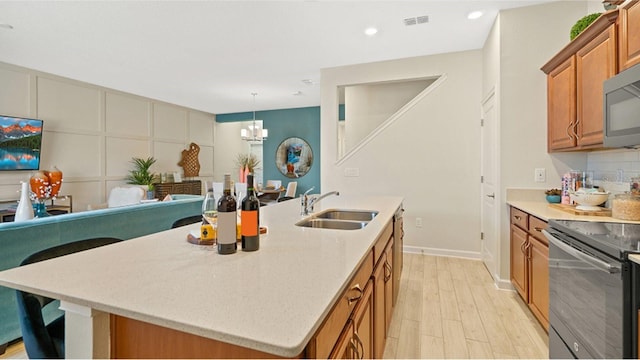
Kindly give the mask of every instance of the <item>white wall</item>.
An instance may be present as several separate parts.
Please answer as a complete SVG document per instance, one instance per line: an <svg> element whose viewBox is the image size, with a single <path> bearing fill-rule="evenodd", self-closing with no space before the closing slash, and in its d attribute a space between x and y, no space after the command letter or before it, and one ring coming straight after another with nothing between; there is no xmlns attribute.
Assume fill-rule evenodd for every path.
<svg viewBox="0 0 640 360"><path fill-rule="evenodd" d="M151 170L155 172L182 172L182 168L177 165L181 158L181 153L193 141L200 146L199 160L201 167L199 180L213 177L214 131L214 115L170 104L4 63L0 63L0 114L44 119L41 169L47 170L56 165L64 174L64 181L60 193L73 195L74 212L87 210L87 205L105 202L109 190L115 186L125 184L124 178L132 167L131 158L154 156L158 161ZM18 199L19 182L28 180L30 172L0 172L0 199Z"/></svg>
<svg viewBox="0 0 640 360"><path fill-rule="evenodd" d="M570 153L548 154L546 150L547 137L546 76L539 68L569 43L569 30L578 19L587 14L587 2L562 1L547 4L516 9L501 12L494 28L500 35L496 45L495 33L490 45L485 47L485 59L494 58L499 50L499 73L495 74L495 68L486 69L483 89L488 89L493 84L498 84L499 91L500 155L500 197L502 202L500 221L500 280L509 281L509 223L508 208L505 201L507 188L537 188L541 189L556 188L560 186L561 174L570 169L586 169L586 153ZM547 180L543 183L535 183L534 178L534 168L545 168Z"/></svg>
<svg viewBox="0 0 640 360"><path fill-rule="evenodd" d="M232 181L237 182L239 178L239 169L236 163L238 154L247 153L251 151L249 142L242 140L240 136L241 129L248 124L245 122L226 122L222 123L216 123L216 132L215 136L216 150L214 160L215 166L213 178L218 182L222 182L225 174L230 174Z"/></svg>
<svg viewBox="0 0 640 360"><path fill-rule="evenodd" d="M379 84L346 86L344 90L345 96L345 132L344 136L345 140L345 152L349 151L355 147L377 127L428 86L434 81L433 79L416 81L384 83Z"/></svg>
<svg viewBox="0 0 640 360"><path fill-rule="evenodd" d="M321 126L322 168L321 185L326 191L338 190L344 193L385 194L399 195L405 197L405 246L411 250L472 257L479 257L479 143L479 116L482 75L482 55L479 50L412 58L326 69L322 69ZM439 76L446 73L446 81L351 157L337 166L337 126L338 86ZM360 177L344 177L345 168L358 168ZM417 217L423 220L422 229L415 226Z"/></svg>

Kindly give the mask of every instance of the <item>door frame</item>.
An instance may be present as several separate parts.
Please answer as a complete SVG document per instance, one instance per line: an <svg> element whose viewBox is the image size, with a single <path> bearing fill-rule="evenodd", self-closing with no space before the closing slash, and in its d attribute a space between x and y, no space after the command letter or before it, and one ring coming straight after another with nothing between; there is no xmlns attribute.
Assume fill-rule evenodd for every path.
<svg viewBox="0 0 640 360"><path fill-rule="evenodd" d="M492 277L496 285L500 283L501 253L501 233L500 224L501 204L500 169L499 153L500 145L499 131L500 123L499 98L496 86L492 86L487 93L482 99L480 105L480 115L484 122L484 110L485 106L489 101L493 101L493 106L495 110L495 116L492 136L494 140L493 149L494 162L493 177L495 179L494 186L494 194L493 219L492 223L494 238L494 268L491 269L484 260L484 249L487 239L481 240L480 254L484 264ZM480 229L482 234L488 233L484 227L484 220L486 215L483 208L484 199L483 186L483 182L480 182ZM484 156L485 158L482 128L480 130L480 175L485 177L484 162Z"/></svg>

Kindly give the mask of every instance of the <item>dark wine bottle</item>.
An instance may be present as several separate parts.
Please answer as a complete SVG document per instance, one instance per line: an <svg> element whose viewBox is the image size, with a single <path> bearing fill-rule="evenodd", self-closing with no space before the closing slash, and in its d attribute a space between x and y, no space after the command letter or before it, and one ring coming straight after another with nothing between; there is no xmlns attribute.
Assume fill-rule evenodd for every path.
<svg viewBox="0 0 640 360"><path fill-rule="evenodd" d="M253 175L249 174L247 177L247 196L242 200L241 207L241 231L242 251L255 251L259 249L259 242L260 238L259 229L259 212L260 204L254 190L253 179Z"/></svg>
<svg viewBox="0 0 640 360"><path fill-rule="evenodd" d="M232 254L236 252L237 248L236 234L237 220L237 205L236 200L231 194L231 180L229 174L225 174L224 179L223 196L218 200L217 211L217 238L218 254Z"/></svg>

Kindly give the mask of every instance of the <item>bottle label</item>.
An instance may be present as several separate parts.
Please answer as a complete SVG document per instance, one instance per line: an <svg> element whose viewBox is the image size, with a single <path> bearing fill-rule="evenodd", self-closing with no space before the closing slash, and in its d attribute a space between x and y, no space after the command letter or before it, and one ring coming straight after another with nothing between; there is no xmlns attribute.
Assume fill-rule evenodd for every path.
<svg viewBox="0 0 640 360"><path fill-rule="evenodd" d="M259 235L258 212L257 210L241 210L241 223L242 227L241 230L242 236L255 236Z"/></svg>
<svg viewBox="0 0 640 360"><path fill-rule="evenodd" d="M236 212L218 212L217 221L217 242L220 244L232 244L236 242Z"/></svg>

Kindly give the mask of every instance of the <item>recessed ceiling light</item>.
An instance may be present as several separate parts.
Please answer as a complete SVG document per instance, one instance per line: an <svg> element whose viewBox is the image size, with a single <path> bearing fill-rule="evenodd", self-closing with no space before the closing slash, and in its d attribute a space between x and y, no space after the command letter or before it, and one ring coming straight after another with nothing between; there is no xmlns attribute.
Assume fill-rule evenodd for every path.
<svg viewBox="0 0 640 360"><path fill-rule="evenodd" d="M375 27L370 27L366 29L365 32L366 35L371 36L375 35L378 31Z"/></svg>
<svg viewBox="0 0 640 360"><path fill-rule="evenodd" d="M483 14L483 12L481 11L474 11L470 13L469 13L467 17L467 18L471 20L480 18Z"/></svg>
<svg viewBox="0 0 640 360"><path fill-rule="evenodd" d="M292 94L294 96L300 96L304 94L300 91L297 91Z"/></svg>
<svg viewBox="0 0 640 360"><path fill-rule="evenodd" d="M5 29L13 29L13 26L9 24L5 23L0 23L0 28Z"/></svg>

